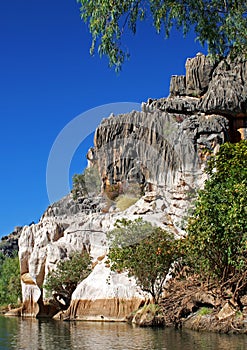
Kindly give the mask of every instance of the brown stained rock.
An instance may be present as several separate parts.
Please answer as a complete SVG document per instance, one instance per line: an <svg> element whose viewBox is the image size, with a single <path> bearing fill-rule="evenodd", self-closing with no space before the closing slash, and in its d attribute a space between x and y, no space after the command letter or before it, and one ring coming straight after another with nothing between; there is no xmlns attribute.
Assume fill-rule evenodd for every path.
<svg viewBox="0 0 247 350"><path fill-rule="evenodd" d="M32 285L36 285L36 283L33 278L34 277L31 277L30 273L25 273L21 275L21 281L26 284Z"/></svg>
<svg viewBox="0 0 247 350"><path fill-rule="evenodd" d="M99 298L94 300L82 300L84 299L77 300L73 300L69 308L63 315L63 319L67 319L74 320L72 319L80 320L103 321L125 321L126 316L136 310L142 305L143 301L138 298L127 299L121 298L111 298L101 299Z"/></svg>
<svg viewBox="0 0 247 350"><path fill-rule="evenodd" d="M19 317L22 315L22 307L17 308L8 310L6 313L3 314L8 317L10 316Z"/></svg>

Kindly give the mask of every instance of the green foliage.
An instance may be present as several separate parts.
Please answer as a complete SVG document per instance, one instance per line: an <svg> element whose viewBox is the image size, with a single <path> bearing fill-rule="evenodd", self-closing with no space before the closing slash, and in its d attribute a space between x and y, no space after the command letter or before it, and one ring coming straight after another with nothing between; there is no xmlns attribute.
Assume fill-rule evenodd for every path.
<svg viewBox="0 0 247 350"><path fill-rule="evenodd" d="M240 53L246 52L247 36L247 27L246 23L247 9L247 5L245 0L212 0L187 0L183 1L175 0L165 0L161 1L153 0L146 1L142 0L129 0L125 1L115 0L76 0L80 3L81 16L84 22L88 24L92 39L91 54L94 54L97 45L99 55L107 55L109 59L109 64L119 70L122 64L129 56L128 51L123 49L124 45L122 44L123 34L128 30L135 34L138 22L151 17L156 30L159 34L162 29L167 37L168 37L172 27L181 28L185 36L192 27L197 35L197 39L202 45L207 44L209 54L217 55L226 55L231 51L236 55Z"/></svg>
<svg viewBox="0 0 247 350"><path fill-rule="evenodd" d="M235 314L235 317L238 319L243 319L243 317L244 317L242 312L238 310L237 310Z"/></svg>
<svg viewBox="0 0 247 350"><path fill-rule="evenodd" d="M89 254L85 252L82 253L76 252L69 257L69 259L59 261L55 270L49 272L45 283L44 287L47 291L52 292L62 297L69 304L73 292L76 288L78 284L90 274L91 270L91 260Z"/></svg>
<svg viewBox="0 0 247 350"><path fill-rule="evenodd" d="M198 315L202 316L206 316L211 314L212 313L212 309L207 307L204 307L200 308L200 309L198 313Z"/></svg>
<svg viewBox="0 0 247 350"><path fill-rule="evenodd" d="M74 200L75 199L87 195L90 193L96 193L96 194L100 193L101 187L101 180L100 175L97 169L93 167L89 167L91 168L86 168L83 174L75 174L73 177L73 187L72 191Z"/></svg>
<svg viewBox="0 0 247 350"><path fill-rule="evenodd" d="M0 305L13 304L17 304L21 298L21 287L20 276L19 259L17 253L12 257L5 257L1 254L0 261Z"/></svg>
<svg viewBox="0 0 247 350"><path fill-rule="evenodd" d="M178 258L176 243L173 236L160 228L152 226L151 224L140 219L133 221L122 219L115 222L115 229L108 233L108 238L110 241L111 245L109 253L109 257L112 263L111 267L113 270L122 271L127 270L130 276L135 276L138 283L144 291L150 292L155 302L158 302L166 276L168 272L172 262Z"/></svg>
<svg viewBox="0 0 247 350"><path fill-rule="evenodd" d="M209 161L208 171L210 178L205 184L205 188L199 192L199 196L195 206L195 210L188 224L188 236L186 240L187 249L193 265L196 265L197 270L202 273L215 277L221 281L225 281L234 274L246 272L247 264L246 258L247 246L247 141L242 141L235 144L226 143L222 145L217 155Z"/></svg>

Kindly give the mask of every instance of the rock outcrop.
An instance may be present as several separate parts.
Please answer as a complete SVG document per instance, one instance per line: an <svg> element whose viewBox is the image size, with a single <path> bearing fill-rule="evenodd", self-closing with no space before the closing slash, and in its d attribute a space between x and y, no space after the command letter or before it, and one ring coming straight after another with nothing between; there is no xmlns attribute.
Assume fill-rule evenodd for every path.
<svg viewBox="0 0 247 350"><path fill-rule="evenodd" d="M49 207L38 224L24 227L19 240L19 251L24 304L21 315L32 316L41 316L46 312L52 314L54 310L47 309L43 301L46 297L42 287L49 271L55 268L58 261L67 257L71 252L87 250L93 258L94 266L93 272L79 284L73 294L70 308L59 317L73 319L123 320L128 314L146 302L149 296L142 292L133 278L110 270L106 260L108 245L106 238L106 232L112 229L116 220L123 217L133 219L140 217L173 232L178 237L184 235L183 220L196 190L202 186L206 178L204 171L207 158L218 151L220 145L227 141L234 141L246 137L247 103L246 84L247 73L245 59L232 61L228 58L218 63L212 63L209 58L200 54L186 62L186 76L172 76L169 97L156 100L150 100L143 105L141 113L134 111L128 114L112 116L102 121L95 133L95 147L88 152L88 158L90 165L98 168L102 178L102 194L89 196L76 201L69 195ZM144 195L131 207L121 212L113 202L114 196L124 192L130 194L136 190L136 186Z"/></svg>
<svg viewBox="0 0 247 350"><path fill-rule="evenodd" d="M104 261L100 262L98 261L97 265L87 279L81 282L81 283L73 294L73 300L71 306L63 316L64 318L85 320L116 321L124 321L126 316L143 305L148 298L136 285L134 278L130 278L127 273L116 273L111 271L109 267L106 266Z"/></svg>
<svg viewBox="0 0 247 350"><path fill-rule="evenodd" d="M123 320L126 315L141 306L150 296L140 290L133 278L129 278L126 274L121 274L110 270L106 255L108 251L108 246L105 233L114 227L114 222L123 217L134 219L141 216L146 220L165 227L162 221L164 214L161 209L162 201L154 195L141 198L135 205L124 212L113 210L107 213L95 212L94 208L89 212L88 206L84 207L84 201L80 204L74 201L71 194L49 207L38 224L24 227L19 242L19 248L23 301L22 316L42 317L45 313L54 314L55 310L50 310L42 301L47 298L42 288L48 272L55 268L58 261L67 257L73 252L87 250L93 259L94 268L92 273L79 285L73 294L70 308L61 318L100 320ZM97 202L99 208L105 206L107 201L100 195L87 200L92 203Z"/></svg>
<svg viewBox="0 0 247 350"><path fill-rule="evenodd" d="M205 179L204 168L207 157L218 150L219 145L229 140L228 120L223 116L213 114L209 115L199 113L188 115L183 114L183 112L175 114L155 109L154 111L133 112L126 115L121 115L104 120L96 130L95 137L94 157L91 162L98 165L106 190L112 186L116 186L123 191L131 191L132 185L138 183L147 191L156 191L160 197L165 208L164 213L171 218L173 227L179 231L179 223L184 216L195 190L202 186Z"/></svg>
<svg viewBox="0 0 247 350"><path fill-rule="evenodd" d="M214 114L223 115L228 119L230 128L230 140L234 142L239 141L240 138L247 139L247 79L247 59L239 57L233 60L229 56L219 62L215 62L201 54L197 54L196 58L188 59L186 63L186 76L173 76L171 80L169 97L156 100L150 100L145 108L158 109L169 112L190 114L200 112L209 115Z"/></svg>
<svg viewBox="0 0 247 350"><path fill-rule="evenodd" d="M0 253L7 257L11 257L18 252L18 240L20 236L22 227L17 226L12 233L8 235L1 238L0 243Z"/></svg>
<svg viewBox="0 0 247 350"><path fill-rule="evenodd" d="M208 91L210 81L212 80L212 76L216 65L216 62L210 58L200 53L198 53L195 58L191 58L187 59L186 64L186 96L202 96Z"/></svg>

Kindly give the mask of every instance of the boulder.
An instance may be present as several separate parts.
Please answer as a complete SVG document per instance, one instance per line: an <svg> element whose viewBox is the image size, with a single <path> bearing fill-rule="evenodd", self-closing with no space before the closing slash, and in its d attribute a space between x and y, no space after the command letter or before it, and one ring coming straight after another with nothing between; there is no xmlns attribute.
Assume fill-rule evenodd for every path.
<svg viewBox="0 0 247 350"><path fill-rule="evenodd" d="M163 327L165 326L165 322L164 317L161 310L158 306L159 305L152 304L148 304L138 310L132 315L128 316L128 321L132 323L141 327Z"/></svg>
<svg viewBox="0 0 247 350"><path fill-rule="evenodd" d="M149 295L145 295L136 285L135 279L128 277L128 273L119 273L111 271L109 267L106 267L104 261L100 261L96 266L93 271L76 289L72 296L71 306L69 308L62 317L71 319L88 320L115 321L124 321L127 315L137 309L149 299Z"/></svg>

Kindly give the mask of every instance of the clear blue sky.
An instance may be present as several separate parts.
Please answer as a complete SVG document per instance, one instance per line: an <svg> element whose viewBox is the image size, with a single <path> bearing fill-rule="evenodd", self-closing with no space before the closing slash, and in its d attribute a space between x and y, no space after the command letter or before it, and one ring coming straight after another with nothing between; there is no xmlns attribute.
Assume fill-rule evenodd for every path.
<svg viewBox="0 0 247 350"><path fill-rule="evenodd" d="M193 57L202 48L195 42L192 34L185 40L179 32L173 31L170 40L164 40L162 35L157 35L149 22L139 26L136 37L128 36L127 42L131 56L130 60L124 65L121 73L117 75L114 70L108 68L107 60L89 56L90 36L84 23L80 20L79 7L75 0L24 0L0 0L0 114L1 118L0 139L1 160L0 165L0 236L10 233L15 226L28 224L33 221L37 222L49 203L46 190L46 165L50 150L58 134L69 121L91 108L114 102L142 102L150 98L158 98L167 96L169 92L169 83L171 74L184 74L186 57ZM81 172L85 164L85 154L76 154L71 166L71 173Z"/></svg>

